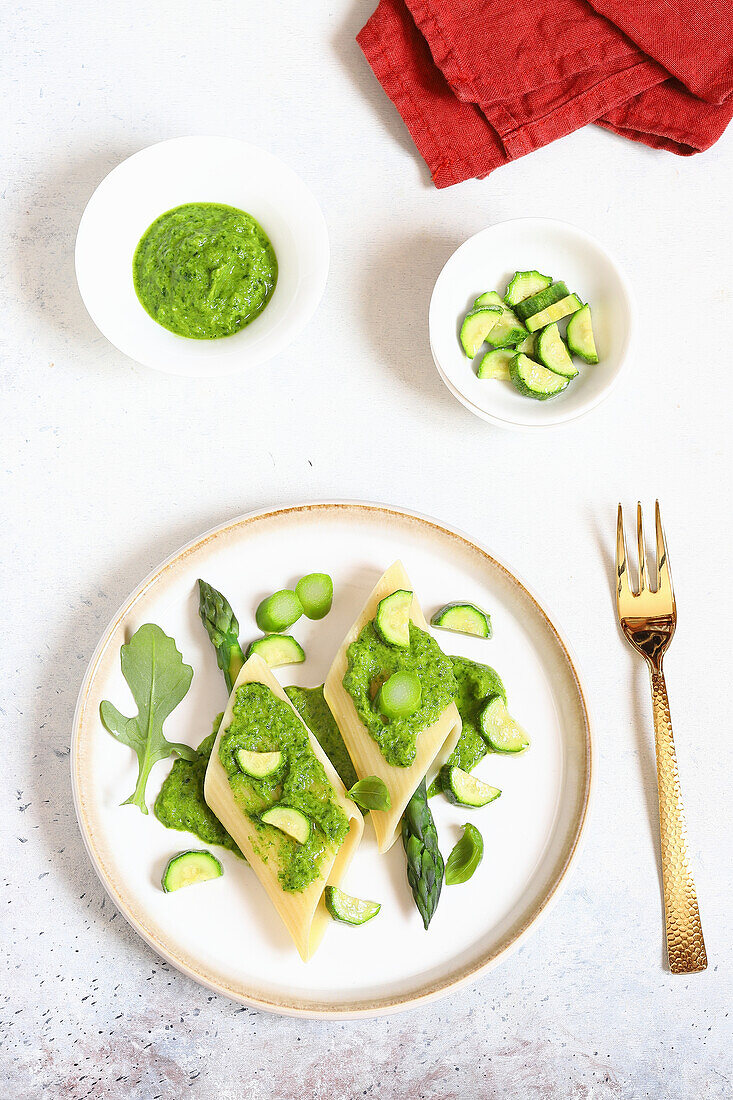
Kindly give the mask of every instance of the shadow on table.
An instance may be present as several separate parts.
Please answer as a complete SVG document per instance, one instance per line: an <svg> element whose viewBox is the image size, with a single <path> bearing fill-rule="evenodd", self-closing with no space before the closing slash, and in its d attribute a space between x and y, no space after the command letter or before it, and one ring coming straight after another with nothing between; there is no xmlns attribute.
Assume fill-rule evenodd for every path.
<svg viewBox="0 0 733 1100"><path fill-rule="evenodd" d="M379 83L356 40L356 36L365 24L377 6L377 0L356 0L332 40L332 45L339 61L348 74L352 82L368 105L370 110L378 117L387 134L386 139L393 140L410 155L419 167L421 180L425 188L431 189L433 185L427 166L421 158L399 113Z"/></svg>
<svg viewBox="0 0 733 1100"><path fill-rule="evenodd" d="M40 322L49 324L75 340L82 334L88 338L100 337L83 305L77 286L74 262L75 238L83 210L96 187L110 170L139 148L116 145L112 148L91 154L86 150L77 157L67 153L57 156L44 173L30 179L22 204L22 213L10 230L14 250L10 276L20 300L37 315Z"/></svg>
<svg viewBox="0 0 733 1100"><path fill-rule="evenodd" d="M459 407L441 381L431 356L428 327L429 304L435 281L444 264L461 242L457 237L441 236L422 232L395 239L391 233L382 245L375 244L364 257L361 266L362 283L358 307L360 324L379 361L388 365L405 385L418 393L421 401L436 400L453 408Z"/></svg>

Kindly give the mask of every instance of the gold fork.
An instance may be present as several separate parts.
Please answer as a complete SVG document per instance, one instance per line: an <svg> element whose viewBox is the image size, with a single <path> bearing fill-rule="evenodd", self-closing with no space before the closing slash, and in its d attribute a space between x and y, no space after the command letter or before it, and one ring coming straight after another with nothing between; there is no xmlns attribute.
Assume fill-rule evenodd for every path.
<svg viewBox="0 0 733 1100"><path fill-rule="evenodd" d="M617 606L621 629L630 643L645 659L650 670L654 720L666 938L670 970L675 973L690 973L704 970L708 966L695 888L688 857L687 830L662 661L676 628L676 607L658 500L655 509L656 531L657 588L650 590L647 574L641 503L637 510L637 528L639 571L639 590L634 594L629 583L622 508L618 507L617 548Z"/></svg>

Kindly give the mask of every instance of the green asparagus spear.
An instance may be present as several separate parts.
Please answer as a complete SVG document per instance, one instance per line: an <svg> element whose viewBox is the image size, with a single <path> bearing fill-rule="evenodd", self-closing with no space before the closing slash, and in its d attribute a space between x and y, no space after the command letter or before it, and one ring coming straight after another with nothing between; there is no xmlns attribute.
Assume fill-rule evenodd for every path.
<svg viewBox="0 0 733 1100"><path fill-rule="evenodd" d="M437 906L442 887L444 864L438 845L437 830L427 800L426 782L424 778L408 804L402 819L402 839L407 859L407 875L416 905L421 915L426 931Z"/></svg>
<svg viewBox="0 0 733 1100"><path fill-rule="evenodd" d="M224 675L228 691L231 692L233 685L244 662L244 656L238 640L239 624L228 602L222 594L200 578L198 582L200 595L199 614L216 651L218 664Z"/></svg>

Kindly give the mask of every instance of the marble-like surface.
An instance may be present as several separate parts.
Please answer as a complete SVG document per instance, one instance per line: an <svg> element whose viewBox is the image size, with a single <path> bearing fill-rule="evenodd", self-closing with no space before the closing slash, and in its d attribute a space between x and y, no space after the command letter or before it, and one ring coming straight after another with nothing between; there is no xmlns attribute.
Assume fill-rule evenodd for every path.
<svg viewBox="0 0 733 1100"><path fill-rule="evenodd" d="M0 406L2 791L0 1094L10 1100L171 1097L300 1100L491 1097L689 1100L733 1095L731 948L731 738L729 707L731 592L731 160L733 132L701 158L677 159L588 128L493 175L441 193L433 190L405 132L352 41L374 1L252 6L231 0L45 4L9 0L4 6L1 292L2 400ZM597 728L597 784L586 844L567 890L542 927L511 959L472 988L420 1010L376 1021L324 1023L270 1017L215 997L162 964L107 902L81 845L69 792L68 744L76 693L100 632L124 596L161 558L213 523L257 506L333 496L387 500L439 516L492 545L556 609L585 670ZM125 360L96 332L77 297L72 245L80 213L98 180L125 155L166 136L206 132L238 135L271 149L299 171L320 199L331 232L332 268L324 302L298 346L247 377L214 383L157 375ZM636 361L623 386L592 416L547 435L504 434L471 417L443 388L430 361L425 320L431 286L442 263L461 240L489 222L526 214L566 217L613 245L636 287L643 324ZM710 968L701 976L673 977L664 965L649 699L644 670L620 639L614 620L609 569L617 500L654 502L663 500L681 617L667 667Z"/></svg>

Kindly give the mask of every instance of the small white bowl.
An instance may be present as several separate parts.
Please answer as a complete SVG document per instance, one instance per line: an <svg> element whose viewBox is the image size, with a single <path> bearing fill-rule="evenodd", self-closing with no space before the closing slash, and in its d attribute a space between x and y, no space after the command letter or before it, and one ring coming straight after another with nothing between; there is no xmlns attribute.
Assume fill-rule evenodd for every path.
<svg viewBox="0 0 733 1100"><path fill-rule="evenodd" d="M451 393L474 414L500 427L523 430L558 425L586 414L609 395L630 355L635 309L632 292L624 273L595 238L579 228L560 221L538 218L521 218L488 227L467 240L450 256L435 284L429 310L429 333L431 350L438 372ZM488 289L502 293L515 270L536 269L566 283L570 292L574 292L591 305L594 331L600 359L597 365L578 364L580 373L560 396L542 402L520 395L510 382L477 379L476 370L487 345L473 363L463 353L458 336L461 322L477 296Z"/></svg>
<svg viewBox="0 0 733 1100"><path fill-rule="evenodd" d="M295 173L271 153L232 138L190 137L165 141L146 148L121 163L100 183L87 205L78 229L75 258L78 284L86 308L98 328L115 347L141 364L171 373L190 376L220 376L259 364L280 353L297 338L316 310L325 288L329 264L329 244L325 220L313 194ZM278 259L278 280L273 296L261 314L237 334L214 340L195 340L175 335L155 322L141 306L134 289L132 263L138 240L160 214L187 202L216 202L240 208L255 217L270 238Z"/></svg>

